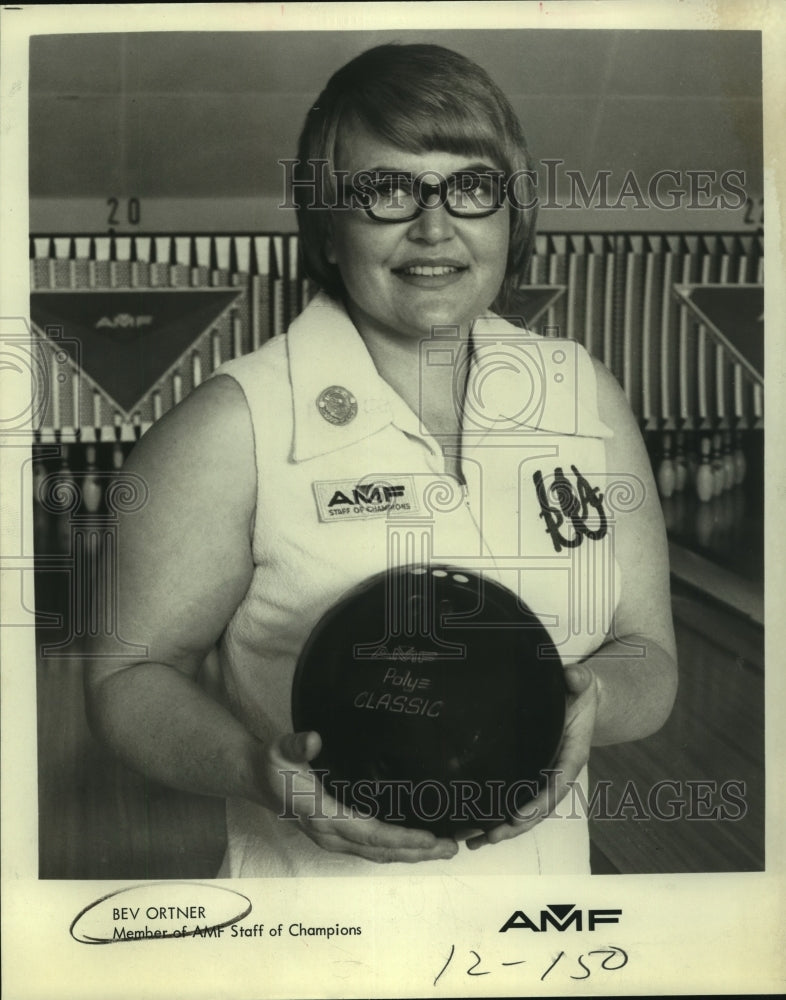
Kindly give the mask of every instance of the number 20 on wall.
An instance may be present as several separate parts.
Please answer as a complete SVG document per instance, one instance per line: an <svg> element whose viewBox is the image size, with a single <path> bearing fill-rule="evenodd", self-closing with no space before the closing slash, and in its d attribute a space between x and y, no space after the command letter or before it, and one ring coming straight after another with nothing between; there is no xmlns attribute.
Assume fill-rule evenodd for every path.
<svg viewBox="0 0 786 1000"><path fill-rule="evenodd" d="M132 197L124 200L113 197L107 198L107 205L109 209L107 224L110 227L121 226L126 224L135 226L140 224L141 219L141 209L140 200L136 197ZM125 209L125 220L123 217L123 205Z"/></svg>

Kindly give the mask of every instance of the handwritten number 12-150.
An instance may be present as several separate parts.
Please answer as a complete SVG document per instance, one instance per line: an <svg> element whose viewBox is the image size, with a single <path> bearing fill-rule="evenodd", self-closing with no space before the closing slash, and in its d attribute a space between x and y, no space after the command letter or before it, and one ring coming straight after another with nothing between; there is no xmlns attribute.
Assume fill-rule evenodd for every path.
<svg viewBox="0 0 786 1000"><path fill-rule="evenodd" d="M600 968L607 971L615 971L624 967L628 961L628 955L624 950L616 946L609 946L608 948L592 950L574 957L576 971L581 974L568 973L572 980L585 980L591 977L593 970L583 959L600 955L606 956L598 963ZM482 976L490 974L494 968L483 968L483 961L478 951L470 950L469 954L474 958L465 971L468 976ZM564 951L560 951L550 964L539 977L542 983L564 958L563 968L567 968L566 963L570 962ZM455 954L455 945L451 945L447 960L434 980L433 985L437 983L453 961ZM499 962L500 967L518 966L527 963L526 958L514 961ZM591 963L597 972L598 959L592 959Z"/></svg>

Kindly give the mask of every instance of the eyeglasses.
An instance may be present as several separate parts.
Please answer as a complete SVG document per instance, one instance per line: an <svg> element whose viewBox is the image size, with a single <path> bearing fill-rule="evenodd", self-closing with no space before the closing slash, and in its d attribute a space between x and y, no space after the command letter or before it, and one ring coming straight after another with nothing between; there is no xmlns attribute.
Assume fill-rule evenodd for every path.
<svg viewBox="0 0 786 1000"><path fill-rule="evenodd" d="M451 216L462 218L482 218L495 213L502 207L506 196L507 181L503 171L458 170L446 178L440 177L436 172L428 171L415 176L410 172L390 170L357 174L350 188L354 205L363 209L374 220L384 223L397 223L410 221L418 217L424 209L444 207ZM434 183L430 182L425 178L434 178Z"/></svg>

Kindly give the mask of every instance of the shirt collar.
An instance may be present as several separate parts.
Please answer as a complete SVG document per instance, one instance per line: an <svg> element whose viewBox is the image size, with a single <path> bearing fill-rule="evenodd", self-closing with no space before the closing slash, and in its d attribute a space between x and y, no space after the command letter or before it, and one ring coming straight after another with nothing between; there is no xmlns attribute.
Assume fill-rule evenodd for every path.
<svg viewBox="0 0 786 1000"><path fill-rule="evenodd" d="M341 304L331 299L324 293L319 293L289 328L287 338L290 377L293 396L294 426L291 459L300 462L358 443L390 424L393 418L392 391L379 375L361 337ZM318 404L323 392L330 387L338 387L355 399L357 413L345 422L332 423L323 416Z"/></svg>
<svg viewBox="0 0 786 1000"><path fill-rule="evenodd" d="M421 440L433 451L439 450L411 410L379 374L364 343L342 304L320 292L292 324L286 335L293 400L294 424L291 459L298 463L358 443L392 423ZM491 431L510 425L537 431L589 437L609 437L613 434L598 418L594 392L578 391L580 383L587 379L595 382L590 360L573 341L554 341L513 325L494 314L477 319L473 328L474 347L467 390L472 397L465 402L465 423ZM318 404L324 390L337 386L354 398L358 412L344 423L332 423L323 416ZM488 374L492 374L493 392L483 392ZM517 351L506 352L506 344L515 342ZM480 399L480 408L474 416L471 409Z"/></svg>
<svg viewBox="0 0 786 1000"><path fill-rule="evenodd" d="M521 431L594 438L613 437L613 432L598 418L596 380L592 359L576 341L548 338L492 314L477 319L472 328L473 353L464 411L465 432L474 423L490 432Z"/></svg>

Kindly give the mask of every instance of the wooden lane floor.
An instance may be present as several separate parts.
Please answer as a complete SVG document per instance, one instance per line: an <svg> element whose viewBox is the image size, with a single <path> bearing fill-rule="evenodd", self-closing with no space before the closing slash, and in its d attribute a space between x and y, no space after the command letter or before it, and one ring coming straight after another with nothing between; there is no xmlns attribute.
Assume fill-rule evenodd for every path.
<svg viewBox="0 0 786 1000"><path fill-rule="evenodd" d="M220 866L225 838L223 801L174 792L134 774L96 744L88 730L82 707L82 664L39 665L39 878L101 879L118 877L140 879L214 877Z"/></svg>
<svg viewBox="0 0 786 1000"><path fill-rule="evenodd" d="M134 773L96 742L88 727L83 698L83 662L75 658L40 657L37 666L39 785L39 877L80 879L125 878L139 879L215 877L221 863L225 844L224 801L171 790ZM52 629L39 632L39 644L58 641Z"/></svg>
<svg viewBox="0 0 786 1000"><path fill-rule="evenodd" d="M680 689L673 714L661 732L640 742L594 749L590 765L590 795L599 789L606 793L605 815L592 818L593 870L598 873L718 872L759 870L763 867L764 779L763 732L763 630L740 619L684 585L675 584L673 600L681 666ZM83 698L81 661L46 657L38 662L39 838L40 878L99 879L211 878L217 873L223 853L225 836L222 801L169 790L132 773L96 743L87 726ZM745 808L741 818L699 818L722 808L735 816ZM43 642L57 641L51 629L41 633ZM656 793L651 790L662 781L672 782ZM677 812L674 819L659 818L658 813Z"/></svg>
<svg viewBox="0 0 786 1000"><path fill-rule="evenodd" d="M604 873L657 873L755 871L764 869L764 710L763 629L690 588L674 582L672 599L680 665L680 688L671 718L657 734L638 742L594 749L590 760L591 790L602 782L610 783L606 813L591 820L595 872ZM658 790L658 782L669 782Z"/></svg>
<svg viewBox="0 0 786 1000"><path fill-rule="evenodd" d="M225 839L223 801L181 793L163 787L135 774L97 745L88 729L82 705L82 664L73 661L69 663L39 665L39 877L80 879L125 878L141 879L214 877L221 863Z"/></svg>

